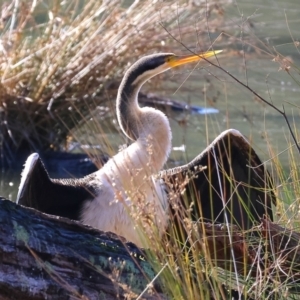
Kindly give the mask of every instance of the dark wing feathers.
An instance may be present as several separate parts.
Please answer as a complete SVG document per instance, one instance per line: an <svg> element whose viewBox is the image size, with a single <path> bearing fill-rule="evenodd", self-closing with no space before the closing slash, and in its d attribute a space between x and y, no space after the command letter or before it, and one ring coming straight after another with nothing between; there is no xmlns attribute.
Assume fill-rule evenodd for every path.
<svg viewBox="0 0 300 300"><path fill-rule="evenodd" d="M275 201L275 196L273 190L272 180L268 172L255 152L246 139L237 130L228 130L216 138L203 152L187 165L168 170L162 172L161 175L170 186L178 187L178 183L187 182L184 186L186 190L185 194L180 197L180 204L170 201L171 209L173 213L179 221L185 217L191 218L194 220L199 220L199 218L210 221L225 223L225 210L229 222L237 225L244 229L250 228L262 218L267 215L272 221L273 217L271 204ZM186 210L190 208L192 199L194 199L194 203L191 210ZM199 170L201 166L206 167L203 171ZM182 215L184 211L188 211L188 215Z"/></svg>
<svg viewBox="0 0 300 300"><path fill-rule="evenodd" d="M270 176L260 159L244 137L237 130L228 130L216 138L202 153L189 163L184 166L164 171L159 174L165 181L169 191L169 201L172 214L180 223L186 217L196 220L200 219L221 222L226 222L224 211L226 210L229 222L236 224L245 229L250 227L261 218L266 215L272 220L272 211L271 204L275 197ZM93 174L81 179L50 179L41 160L37 155L38 159L30 167L23 176L18 198L19 204L37 209L43 212L78 220L84 202L95 198L96 187L91 187L89 182ZM175 202L179 192L181 194L180 203ZM206 166L205 170L201 171L201 166ZM185 188L186 192L182 193Z"/></svg>
<svg viewBox="0 0 300 300"><path fill-rule="evenodd" d="M26 173L22 175L24 178L24 183L22 187L20 185L17 203L25 206L34 208L43 212L49 214L65 217L76 220L79 220L83 203L95 197L95 191L89 184L89 177L85 177L81 179L50 179L48 174L40 157L36 154L37 159L31 167Z"/></svg>

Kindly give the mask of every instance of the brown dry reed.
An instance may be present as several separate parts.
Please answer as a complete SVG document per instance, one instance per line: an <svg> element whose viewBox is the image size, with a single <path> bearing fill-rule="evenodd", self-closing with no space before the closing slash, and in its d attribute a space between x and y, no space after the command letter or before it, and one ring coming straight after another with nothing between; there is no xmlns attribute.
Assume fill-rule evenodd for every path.
<svg viewBox="0 0 300 300"><path fill-rule="evenodd" d="M205 40L207 18L216 17L210 24L211 31L222 24L222 10L218 2L198 1L199 7L186 1L135 1L125 4L120 1L79 0L75 1L5 1L1 8L0 29L1 33L0 48L0 107L2 140L1 149L20 149L30 147L45 150L51 148L56 150L61 148L73 128L85 122L87 117L99 105L113 106L118 86L126 68L139 57L148 53L161 52L179 52L178 46L165 30L163 26L190 46L202 51L208 50L210 44ZM222 287L223 282L231 282L230 286L245 291L256 288L255 281L244 282L241 275L233 273L232 261L228 261L230 271L226 272L215 265L213 254L216 244L212 244L213 249L209 248L210 244L205 243L207 230L204 233L187 218L183 223L182 231L189 233L187 240L188 247L178 237L179 231L171 232L171 240L162 247L160 237L149 236L150 241L156 248L154 252L148 253L165 285L167 293L174 299L227 299ZM244 235L235 235L239 251L244 252ZM220 231L211 231L222 241L228 237L221 227ZM265 292L266 285L262 275L259 279L261 283L260 293ZM242 261L233 263L248 264L242 254ZM139 219L143 211L137 211L135 218ZM152 87L159 82L153 79ZM257 291L248 294L258 295ZM191 46L188 41L194 41ZM203 39L203 44L198 42Z"/></svg>
<svg viewBox="0 0 300 300"><path fill-rule="evenodd" d="M117 88L127 66L143 55L156 52L179 52L178 48L163 26L184 40L193 36L193 46L202 51L209 49L209 43L200 44L201 36L206 36L205 24L208 15L214 22L214 27L222 23L222 10L218 1L211 4L199 0L197 5L184 1L116 1L79 0L71 1L48 1L32 0L30 1L6 1L2 4L0 18L0 104L2 141L0 148L14 150L31 149L44 151L50 148L56 150L62 148L71 129L84 122L89 114L99 105L105 104L112 108L114 104ZM195 36L199 38L195 42Z"/></svg>

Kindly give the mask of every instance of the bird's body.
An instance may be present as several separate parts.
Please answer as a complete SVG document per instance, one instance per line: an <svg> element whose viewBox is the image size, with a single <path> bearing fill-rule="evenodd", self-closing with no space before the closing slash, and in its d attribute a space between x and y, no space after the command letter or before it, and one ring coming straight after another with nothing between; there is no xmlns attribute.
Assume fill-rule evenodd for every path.
<svg viewBox="0 0 300 300"><path fill-rule="evenodd" d="M103 168L96 172L92 178L90 176L89 185L96 187L96 194L92 201L86 201L82 208L81 219L82 222L105 231L110 231L122 236L140 246L140 234L137 234L138 222L145 222L145 218L152 222L156 223L157 227L163 230L167 224L166 212L167 204L166 195L162 190L162 186L153 177L151 162L153 155L143 153L143 148L147 146L140 143L134 143L127 148L116 155L103 166Z"/></svg>
<svg viewBox="0 0 300 300"><path fill-rule="evenodd" d="M183 57L179 57L169 53L156 54L143 57L130 67L124 76L119 88L116 105L118 121L123 133L134 142L111 158L100 170L82 179L76 180L75 186L84 188L88 193L82 192L81 206L79 214L80 221L104 231L110 231L122 236L140 246L145 245L138 228L142 227L150 235L154 227L159 235L164 231L168 223L167 210L167 198L160 181L152 177L162 169L168 158L171 148L171 131L168 119L161 111L148 107L138 107L138 94L141 87L148 79L173 67L190 62L199 60L203 57L209 57L219 52L210 51L200 55L191 55ZM23 170L31 170L37 157L32 157L33 161L27 160L29 167ZM19 190L18 201L22 198L23 184L21 183ZM23 178L27 178L29 173L24 171ZM62 186L66 186L64 182L58 182ZM51 186L57 183L54 179Z"/></svg>
<svg viewBox="0 0 300 300"><path fill-rule="evenodd" d="M172 54L156 54L141 58L126 72L120 85L117 97L117 115L119 124L124 134L135 142L113 157L96 173L94 185L98 185L97 195L93 200L85 203L82 210L81 221L105 231L112 231L141 246L142 235L138 231L139 225L149 224L144 229L155 226L160 234L165 230L168 220L166 211L167 207L167 201L166 196L159 182L152 177L159 172L167 161L171 148L172 135L168 119L161 111L148 107L141 108L138 104L138 94L141 87L147 80L171 67L167 59L176 57ZM192 56L197 61L200 57Z"/></svg>
<svg viewBox="0 0 300 300"><path fill-rule="evenodd" d="M222 133L204 150L194 159L186 165L162 171L156 176L150 176L159 199L165 199L164 187L161 183L161 179L167 183L168 199L167 207L163 206L162 215L157 215L158 223L170 219L171 228L178 228L178 237L182 242L186 241L187 235L182 228L187 218L198 222L202 220L210 222L224 223L226 213L229 222L237 225L242 229L248 229L267 215L272 221L272 204L275 200L273 189L272 179L265 167L247 140L236 130L231 129ZM34 153L28 157L22 176L17 201L18 203L52 215L65 217L80 221L105 231L111 231L127 238L128 241L134 241L140 245L142 244L132 221L128 216L128 207L135 204L126 191L123 196L118 198L122 202L107 202L114 196L105 194L113 189L107 187L113 184L110 178L102 183L99 177L104 178L102 169L82 178L60 179L50 179L43 163L38 154ZM89 212L85 217L89 216L90 220L83 221L83 212ZM106 169L112 163L111 159L107 164ZM201 171L201 166L207 167ZM159 232L163 231L162 225ZM113 193L115 198L117 193ZM149 201L153 201L150 196Z"/></svg>

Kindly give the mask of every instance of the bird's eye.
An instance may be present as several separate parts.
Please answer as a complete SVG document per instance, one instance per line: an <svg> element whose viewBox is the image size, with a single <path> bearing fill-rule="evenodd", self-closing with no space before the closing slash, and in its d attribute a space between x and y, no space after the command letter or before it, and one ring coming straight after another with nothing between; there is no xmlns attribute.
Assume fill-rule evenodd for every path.
<svg viewBox="0 0 300 300"><path fill-rule="evenodd" d="M165 62L167 63L171 63L173 61L173 57L171 56L169 56L165 58Z"/></svg>

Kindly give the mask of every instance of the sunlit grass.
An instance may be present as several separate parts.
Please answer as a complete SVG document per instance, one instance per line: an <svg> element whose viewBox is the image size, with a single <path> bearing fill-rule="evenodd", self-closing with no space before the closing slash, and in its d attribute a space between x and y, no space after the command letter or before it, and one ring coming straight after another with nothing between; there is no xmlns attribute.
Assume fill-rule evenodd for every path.
<svg viewBox="0 0 300 300"><path fill-rule="evenodd" d="M85 121L88 133L102 136L99 142L110 155L114 153L105 129L102 124L90 122L86 115L91 113L91 107L81 109L82 105L86 105L88 101L96 105L114 100L116 86L129 62L133 61L140 55L154 51L161 51L163 42L169 37L166 33L161 33L157 22L162 21L170 24L177 20L178 15L173 13L169 16L169 6L150 6L150 2L142 1L134 6L127 8L116 6L119 2L106 2L99 6L99 1L92 1L85 7L80 10L81 2L74 2L63 8L58 2L53 2L52 8L40 6L38 8L42 16L47 13L46 22L39 22L30 15L20 16L26 21L14 23L13 17L4 29L1 68L1 89L7 96L20 97L24 103L38 103L44 109L48 107L62 123L67 132L80 120L79 128ZM205 231L200 223L194 223L189 220L189 212L184 210L181 227L170 226L169 237L162 243L161 238L153 236L150 242L155 248L147 252L147 257L157 271L157 279L163 282L167 294L174 299L228 299L226 289L240 290L244 295L256 299L276 297L272 299L286 299L289 294L287 281L280 282L276 277L276 270L259 270L254 278L250 273L252 265L237 273L238 266L236 261L224 261L226 268L216 266L216 259L206 244ZM290 137L286 136L286 147L289 154L289 169L282 165L276 150L266 133L266 141L270 159L270 168L275 181L275 189L277 197L277 205L274 209L276 222L288 228L298 230L300 216L299 155ZM297 68L279 54L274 57L274 63L279 63L281 69L298 85ZM244 232L248 245L254 245L257 249L264 246L268 241L263 237ZM65 120L65 115L56 115L55 106L60 103L61 96L65 101L59 109L65 108L70 122ZM274 258L274 265L280 269L281 262L276 252L270 251L269 256ZM34 0L28 7L30 12L37 14ZM297 122L292 127L298 140ZM225 228L224 237L231 233L233 229ZM109 35L106 31L109 24L113 29ZM112 86L113 93L107 95L107 89ZM152 43L148 42L154 36L158 38ZM73 138L77 138L76 134L85 128L80 127ZM109 104L109 114L114 108ZM211 131L208 124L205 132ZM29 36L30 29L35 34ZM163 49L169 50L168 44ZM149 27L149 23L157 25ZM212 139L208 134L207 139ZM213 248L218 248L214 243ZM222 239L222 235L217 236Z"/></svg>
<svg viewBox="0 0 300 300"><path fill-rule="evenodd" d="M155 249L149 257L150 261L157 260L162 264L154 265L160 273L161 280L165 283L166 293L173 299L231 299L228 291L232 290L239 291L247 299L299 299L298 276L299 265L298 261L299 235L300 204L299 169L299 152L289 132L285 137L285 150L288 154L288 167L281 163L277 147L273 145L266 129L264 137L269 158L267 163L274 180L274 190L276 194L276 206L273 207L275 222L281 225L283 231L265 235L266 232L259 227L253 229L254 235L251 231L241 233L247 247L244 258L244 269L239 269L238 262L234 257L224 262L226 267L220 268L220 262L213 256L223 236L219 232L215 237L213 250L208 248L208 240L200 223L190 222L191 218L184 219L185 213L188 217L189 212L182 212L182 227L170 226L168 243L157 240L157 243L152 243ZM281 67L281 71L286 72L287 80L291 77L297 86L300 77L294 78L298 68L290 63L289 67ZM296 141L300 140L297 122L289 119ZM258 257L252 257L252 265L247 265L250 252ZM224 231L224 237L231 234L235 237L234 231ZM286 62L285 57L281 56L281 61ZM198 201L192 198L187 201ZM274 56L274 62L279 62ZM297 106L295 111L300 110ZM285 106L290 104L285 102Z"/></svg>
<svg viewBox="0 0 300 300"><path fill-rule="evenodd" d="M119 1L87 1L83 0L69 1L33 1L4 2L2 6L2 17L0 27L1 42L0 51L0 79L1 107L5 112L5 119L7 126L2 130L5 141L12 150L28 147L42 150L62 148L71 129L81 124L98 105L113 106L108 104L115 99L117 88L127 66L141 56L155 52L170 52L171 46L175 44L163 28L162 24L170 30L178 30L178 15L182 16L180 23L180 34L186 39L195 33L194 24L187 22L190 18L195 18L207 10L216 17L216 26L222 22L220 8L216 6L194 9L184 1L169 4L157 1L130 1L126 3ZM208 42L198 40L196 47L205 51L209 46ZM153 80L153 86L159 85L159 81ZM206 36L204 31L198 34Z"/></svg>

